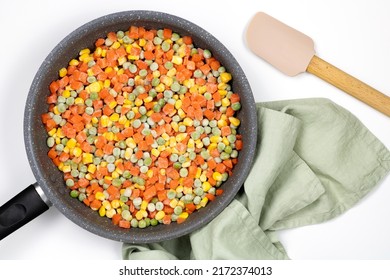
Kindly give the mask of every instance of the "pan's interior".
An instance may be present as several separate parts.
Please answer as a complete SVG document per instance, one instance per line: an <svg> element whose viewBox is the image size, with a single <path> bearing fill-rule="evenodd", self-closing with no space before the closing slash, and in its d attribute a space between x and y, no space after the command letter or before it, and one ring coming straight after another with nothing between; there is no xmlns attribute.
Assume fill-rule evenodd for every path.
<svg viewBox="0 0 390 280"><path fill-rule="evenodd" d="M218 215L232 200L242 185L251 167L256 146L256 138L257 128L255 102L248 82L242 69L229 51L213 36L198 26L181 18L163 13L148 11L127 11L101 17L84 25L73 32L57 45L44 61L34 79L28 96L25 111L24 129L26 149L31 167L38 183L53 204L67 217L80 226L98 235L114 240L132 243L142 243L157 242L175 238L189 233L205 225ZM46 132L40 120L40 116L48 110L46 99L49 93L48 89L50 82L58 78L58 70L66 66L71 59L77 57L79 50L87 47L93 49L95 40L100 37L105 37L108 32L128 29L130 25L143 26L150 29L170 28L181 35L191 35L194 43L197 47L208 49L213 53L233 76L232 86L234 91L240 94L241 98L242 108L238 116L242 122L238 132L243 135L244 148L239 154L238 164L233 168L233 174L222 186L224 193L204 208L190 215L186 222L180 224L160 225L143 229L135 229L125 230L113 225L110 219L101 217L76 199L70 197L63 181L62 173L56 168L47 155L48 149L46 145Z"/></svg>

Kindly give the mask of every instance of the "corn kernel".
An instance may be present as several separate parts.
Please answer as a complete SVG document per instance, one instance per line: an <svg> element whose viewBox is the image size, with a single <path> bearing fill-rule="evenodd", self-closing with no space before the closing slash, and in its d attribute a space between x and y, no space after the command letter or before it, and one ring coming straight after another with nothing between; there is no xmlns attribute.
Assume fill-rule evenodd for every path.
<svg viewBox="0 0 390 280"><path fill-rule="evenodd" d="M104 217L106 214L106 210L104 206L102 206L100 207L98 212L101 217Z"/></svg>
<svg viewBox="0 0 390 280"><path fill-rule="evenodd" d="M71 167L68 165L64 165L62 171L62 172L67 173L71 172Z"/></svg>
<svg viewBox="0 0 390 280"><path fill-rule="evenodd" d="M210 142L213 143L219 143L222 139L220 136L216 135L210 137Z"/></svg>
<svg viewBox="0 0 390 280"><path fill-rule="evenodd" d="M62 129L60 128L58 128L56 133L57 137L62 138L66 137L65 136Z"/></svg>
<svg viewBox="0 0 390 280"><path fill-rule="evenodd" d="M131 157L133 153L133 149L131 148L126 148L124 156L126 160L129 160Z"/></svg>
<svg viewBox="0 0 390 280"><path fill-rule="evenodd" d="M221 96L223 97L227 95L227 90L221 89L219 89L218 92L220 95ZM223 85L224 88L225 86L225 84L221 84Z"/></svg>
<svg viewBox="0 0 390 280"><path fill-rule="evenodd" d="M59 75L61 78L65 76L66 76L67 72L67 69L65 68L61 68L59 71Z"/></svg>
<svg viewBox="0 0 390 280"><path fill-rule="evenodd" d="M50 137L51 135L53 137L56 133L57 129L55 128L51 129L48 133Z"/></svg>
<svg viewBox="0 0 390 280"><path fill-rule="evenodd" d="M226 120L221 119L217 121L217 124L219 128L221 128L228 125L226 121Z"/></svg>
<svg viewBox="0 0 390 280"><path fill-rule="evenodd" d="M148 202L144 200L143 200L140 207L141 210L146 210L148 205Z"/></svg>
<svg viewBox="0 0 390 280"><path fill-rule="evenodd" d="M101 201L105 200L105 196L103 192L97 192L95 193L95 197L97 200L101 200Z"/></svg>
<svg viewBox="0 0 390 280"><path fill-rule="evenodd" d="M202 187L204 192L208 192L210 190L211 186L212 185L208 182L206 181L202 183Z"/></svg>
<svg viewBox="0 0 390 280"><path fill-rule="evenodd" d="M80 56L86 54L90 54L90 49L86 48L84 49L82 49L79 53Z"/></svg>
<svg viewBox="0 0 390 280"><path fill-rule="evenodd" d="M75 59L72 59L69 63L70 66L77 66L79 63L79 61Z"/></svg>
<svg viewBox="0 0 390 280"><path fill-rule="evenodd" d="M115 42L111 45L111 48L116 49L117 49L122 45L117 41Z"/></svg>
<svg viewBox="0 0 390 280"><path fill-rule="evenodd" d="M172 129L176 132L178 132L178 127L179 127L178 123L174 122L171 122L171 125ZM176 140L179 142L177 139Z"/></svg>
<svg viewBox="0 0 390 280"><path fill-rule="evenodd" d="M165 212L163 211L158 211L156 215L155 214L155 219L160 220L162 220L165 216Z"/></svg>
<svg viewBox="0 0 390 280"><path fill-rule="evenodd" d="M82 152L81 148L77 147L76 146L73 150L73 155L76 157L80 157L82 153Z"/></svg>
<svg viewBox="0 0 390 280"><path fill-rule="evenodd" d="M111 204L112 208L117 209L120 205L120 201L116 199L112 200Z"/></svg>
<svg viewBox="0 0 390 280"><path fill-rule="evenodd" d="M112 209L111 204L108 200L104 200L102 203L102 206L107 210L108 210Z"/></svg>
<svg viewBox="0 0 390 280"><path fill-rule="evenodd" d="M201 207L205 207L206 206L208 202L208 198L206 197L205 197L201 200L200 205Z"/></svg>
<svg viewBox="0 0 390 280"><path fill-rule="evenodd" d="M83 153L82 156L82 160L83 164L88 164L93 162L93 155L89 153Z"/></svg>
<svg viewBox="0 0 390 280"><path fill-rule="evenodd" d="M109 141L113 141L114 139L114 133L110 131L111 132L106 132L102 135Z"/></svg>
<svg viewBox="0 0 390 280"><path fill-rule="evenodd" d="M177 142L181 142L186 138L188 134L186 133L180 133L176 135L176 140Z"/></svg>
<svg viewBox="0 0 390 280"><path fill-rule="evenodd" d="M141 210L140 210L136 212L135 218L138 220L144 219L143 218L143 214Z"/></svg>
<svg viewBox="0 0 390 280"><path fill-rule="evenodd" d="M189 214L188 212L182 212L179 216L179 218L186 219L188 218Z"/></svg>
<svg viewBox="0 0 390 280"><path fill-rule="evenodd" d="M148 178L152 178L153 176L153 170L148 170L146 174Z"/></svg>
<svg viewBox="0 0 390 280"><path fill-rule="evenodd" d="M182 106L182 99L181 101L180 99L176 101L174 107L175 105L175 109L177 109L177 110L181 108Z"/></svg>
<svg viewBox="0 0 390 280"><path fill-rule="evenodd" d="M72 139L69 139L66 145L68 148L75 148L75 147L77 143L77 142L74 138L70 138Z"/></svg>
<svg viewBox="0 0 390 280"><path fill-rule="evenodd" d="M227 88L227 84L225 83L221 83L223 82L219 83L217 87L219 91L220 90L225 90Z"/></svg>
<svg viewBox="0 0 390 280"><path fill-rule="evenodd" d="M77 97L75 100L75 104L78 105L83 105L84 104L84 100L80 97Z"/></svg>
<svg viewBox="0 0 390 280"><path fill-rule="evenodd" d="M230 73L226 72L220 74L221 82L223 83L227 83L232 79L232 75Z"/></svg>
<svg viewBox="0 0 390 280"><path fill-rule="evenodd" d="M179 201L175 198L170 201L169 205L171 208L175 208L177 206L178 202Z"/></svg>
<svg viewBox="0 0 390 280"><path fill-rule="evenodd" d="M126 139L125 142L128 147L132 149L134 149L137 145L134 140L134 139L129 137L129 138Z"/></svg>
<svg viewBox="0 0 390 280"><path fill-rule="evenodd" d="M167 73L166 75L169 77L174 77L175 76L177 72L176 68L171 68Z"/></svg>
<svg viewBox="0 0 390 280"><path fill-rule="evenodd" d="M178 114L180 118L185 118L186 114L181 108L179 109L178 110L177 114Z"/></svg>
<svg viewBox="0 0 390 280"><path fill-rule="evenodd" d="M116 101L112 101L108 104L109 108L113 109L117 106L117 102Z"/></svg>
<svg viewBox="0 0 390 280"><path fill-rule="evenodd" d="M118 113L114 113L110 116L110 120L113 122L117 122L119 119L119 114Z"/></svg>
<svg viewBox="0 0 390 280"><path fill-rule="evenodd" d="M171 60L173 64L180 65L184 62L183 61L182 57L178 56L175 56L175 54L172 58L172 60Z"/></svg>
<svg viewBox="0 0 390 280"><path fill-rule="evenodd" d="M161 152L156 149L154 147L151 151L151 154L156 157L158 157L160 153Z"/></svg>
<svg viewBox="0 0 390 280"><path fill-rule="evenodd" d="M223 98L221 101L221 105L225 107L228 107L230 104L230 100L227 98Z"/></svg>
<svg viewBox="0 0 390 280"><path fill-rule="evenodd" d="M135 105L139 107L140 106L143 104L143 100L142 100L138 98L136 98L134 102Z"/></svg>
<svg viewBox="0 0 390 280"><path fill-rule="evenodd" d="M195 177L195 178L199 179L200 175L201 177L202 169L199 167L198 166L197 171Z"/></svg>
<svg viewBox="0 0 390 280"><path fill-rule="evenodd" d="M173 82L173 78L168 76L163 76L161 79L161 81L164 85L169 87L171 86Z"/></svg>
<svg viewBox="0 0 390 280"><path fill-rule="evenodd" d="M238 127L240 124L240 120L234 117L229 117L229 120L232 125L236 127Z"/></svg>
<svg viewBox="0 0 390 280"><path fill-rule="evenodd" d="M139 46L142 47L146 45L146 40L144 38L140 38L142 39L139 39Z"/></svg>
<svg viewBox="0 0 390 280"><path fill-rule="evenodd" d="M219 172L214 172L212 176L214 180L218 181L222 181L222 174Z"/></svg>
<svg viewBox="0 0 390 280"><path fill-rule="evenodd" d="M166 174L166 169L162 168L161 170L160 168L160 174L163 176L167 175Z"/></svg>
<svg viewBox="0 0 390 280"><path fill-rule="evenodd" d="M192 126L193 124L193 120L190 118L186 117L183 121L183 125L188 126Z"/></svg>
<svg viewBox="0 0 390 280"><path fill-rule="evenodd" d="M227 138L226 136L222 138L222 142L227 146L231 144L230 143Z"/></svg>
<svg viewBox="0 0 390 280"><path fill-rule="evenodd" d="M85 62L86 63L91 60L94 59L88 54L84 54L80 56L79 57L79 61Z"/></svg>
<svg viewBox="0 0 390 280"><path fill-rule="evenodd" d="M202 182L206 182L207 180L207 176L205 174L201 174L199 177L200 181Z"/></svg>

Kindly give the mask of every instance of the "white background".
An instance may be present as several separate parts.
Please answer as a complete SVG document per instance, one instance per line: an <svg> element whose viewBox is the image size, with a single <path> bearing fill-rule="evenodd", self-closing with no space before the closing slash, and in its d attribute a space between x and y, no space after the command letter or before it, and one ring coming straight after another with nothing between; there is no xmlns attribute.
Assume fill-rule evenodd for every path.
<svg viewBox="0 0 390 280"><path fill-rule="evenodd" d="M134 9L143 9L167 12L184 18L195 23L210 32L228 48L240 63L248 78L257 101L318 97L326 97L351 111L390 149L390 119L344 93L309 74L302 74L293 78L285 76L252 54L245 46L243 36L247 24L256 11L264 11L312 37L316 46L317 55L389 95L390 91L390 4L385 0L333 0L321 1L275 0L271 1L251 0L232 1L226 0L198 0L194 1L180 0L111 1L93 0L42 1L4 0L0 12L0 205L35 181L25 153L23 135L23 116L26 97L33 78L43 60L55 45L74 29L91 20L109 13ZM390 177L387 177L378 187L350 211L327 223L281 232L280 237L291 259L390 259ZM62 259L66 260L93 259L121 259L121 244L94 235L75 225L55 209L51 209L24 227L0 242L0 259L25 259L29 260Z"/></svg>

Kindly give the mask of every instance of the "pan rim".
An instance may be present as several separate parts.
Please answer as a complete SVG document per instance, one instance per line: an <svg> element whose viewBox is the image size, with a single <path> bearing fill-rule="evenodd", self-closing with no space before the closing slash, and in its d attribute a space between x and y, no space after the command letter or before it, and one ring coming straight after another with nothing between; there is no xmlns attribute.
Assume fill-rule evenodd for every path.
<svg viewBox="0 0 390 280"><path fill-rule="evenodd" d="M162 241L176 238L190 233L200 228L208 223L221 213L226 206L232 201L241 187L249 173L254 159L257 139L257 120L255 103L249 83L240 65L230 52L222 43L206 30L195 24L187 20L177 16L161 12L146 10L130 10L105 15L88 22L73 31L57 44L43 62L33 80L27 99L24 118L24 134L25 146L30 166L37 181L49 199L58 210L73 222L87 230L97 235L122 242L135 243L149 243ZM249 123L248 131L244 131L252 136L244 143L247 148L244 160L239 161L242 172L233 178L236 182L232 183L236 189L214 203L222 204L224 206L210 208L212 211L192 223L182 223L187 226L173 226L171 231L167 230L163 235L161 231L142 230L145 232L131 234L127 231L118 229L114 231L101 230L101 227L87 220L80 213L69 208L54 190L51 183L44 179L47 174L44 173L38 160L38 152L34 138L34 130L32 124L36 119L34 113L36 109L35 105L36 93L39 88L42 76L50 69L50 64L63 50L63 46L74 40L79 36L98 26L103 25L108 26L118 21L129 21L129 27L133 20L143 20L141 19L157 21L156 23L176 25L190 34L196 33L199 37L206 38L208 44L214 44L219 50L219 54L229 58L236 74L232 76L244 87L247 101L245 105L248 113L245 121Z"/></svg>

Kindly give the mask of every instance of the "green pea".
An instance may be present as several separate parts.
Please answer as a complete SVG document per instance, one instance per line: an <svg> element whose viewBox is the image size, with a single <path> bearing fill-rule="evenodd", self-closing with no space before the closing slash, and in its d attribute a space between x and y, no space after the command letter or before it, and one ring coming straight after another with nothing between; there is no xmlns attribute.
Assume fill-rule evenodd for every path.
<svg viewBox="0 0 390 280"><path fill-rule="evenodd" d="M85 113L89 115L92 115L94 113L94 109L91 107L86 107L85 109Z"/></svg>
<svg viewBox="0 0 390 280"><path fill-rule="evenodd" d="M140 120L138 119L137 119L133 121L132 126L135 128L139 128L141 125L142 124Z"/></svg>
<svg viewBox="0 0 390 280"><path fill-rule="evenodd" d="M183 210L182 207L178 206L177 205L174 209L174 213L177 215L180 215L181 214Z"/></svg>
<svg viewBox="0 0 390 280"><path fill-rule="evenodd" d="M179 172L180 176L183 178L188 176L188 169L186 168L181 168Z"/></svg>
<svg viewBox="0 0 390 280"><path fill-rule="evenodd" d="M191 134L191 138L194 140L198 140L199 139L201 134L199 132L195 131L192 133Z"/></svg>
<svg viewBox="0 0 390 280"><path fill-rule="evenodd" d="M179 92L181 88L181 85L177 82L173 82L171 86L171 90L174 92Z"/></svg>
<svg viewBox="0 0 390 280"><path fill-rule="evenodd" d="M75 190L73 190L70 192L70 196L73 198L78 198L79 194L79 191Z"/></svg>
<svg viewBox="0 0 390 280"><path fill-rule="evenodd" d="M158 63L156 62L152 62L149 66L150 70L154 71L158 70Z"/></svg>
<svg viewBox="0 0 390 280"><path fill-rule="evenodd" d="M232 147L230 146L226 146L224 150L224 152L230 155L232 152Z"/></svg>
<svg viewBox="0 0 390 280"><path fill-rule="evenodd" d="M175 162L173 165L174 168L178 170L179 169L181 168L181 163L179 162Z"/></svg>
<svg viewBox="0 0 390 280"><path fill-rule="evenodd" d="M54 146L55 144L55 139L52 137L48 137L47 140L47 146L50 148Z"/></svg>
<svg viewBox="0 0 390 280"><path fill-rule="evenodd" d="M207 58L211 58L212 55L210 51L206 49L203 51L203 54L204 58L209 59Z"/></svg>
<svg viewBox="0 0 390 280"><path fill-rule="evenodd" d="M136 65L132 64L129 66L129 71L134 74L134 73L138 72L136 71L138 70Z"/></svg>
<svg viewBox="0 0 390 280"><path fill-rule="evenodd" d="M64 113L67 109L67 105L63 104L65 103L61 103L57 105L57 108L60 113Z"/></svg>
<svg viewBox="0 0 390 280"><path fill-rule="evenodd" d="M227 139L229 142L230 143L232 144L235 143L236 139L236 136L234 135L229 135L228 134Z"/></svg>
<svg viewBox="0 0 390 280"><path fill-rule="evenodd" d="M171 189L171 190L168 191L167 194L168 199L174 199L176 196L176 191Z"/></svg>
<svg viewBox="0 0 390 280"><path fill-rule="evenodd" d="M86 194L84 193L80 193L78 197L79 201L84 201L86 198Z"/></svg>
<svg viewBox="0 0 390 280"><path fill-rule="evenodd" d="M132 216L129 210L123 210L121 213L122 218L128 221L130 221L132 218Z"/></svg>
<svg viewBox="0 0 390 280"><path fill-rule="evenodd" d="M67 179L66 182L66 186L71 187L73 187L75 183L74 183L73 179Z"/></svg>
<svg viewBox="0 0 390 280"><path fill-rule="evenodd" d="M131 120L132 119L135 117L135 112L131 111L129 111L126 115L127 119Z"/></svg>
<svg viewBox="0 0 390 280"><path fill-rule="evenodd" d="M152 162L152 159L149 157L148 157L144 159L144 165L146 166L150 166Z"/></svg>
<svg viewBox="0 0 390 280"><path fill-rule="evenodd" d="M194 77L197 78L202 78L203 76L203 72L201 70L197 69L196 69L193 74Z"/></svg>
<svg viewBox="0 0 390 280"><path fill-rule="evenodd" d="M155 219L154 218L150 220L150 224L153 226L159 225L158 224L159 222Z"/></svg>
<svg viewBox="0 0 390 280"><path fill-rule="evenodd" d="M133 218L133 220L132 218L130 222L131 226L131 227L136 228L137 228L139 223L137 219Z"/></svg>
<svg viewBox="0 0 390 280"><path fill-rule="evenodd" d="M129 78L128 83L127 81L128 86L134 86L135 82L133 78Z"/></svg>
<svg viewBox="0 0 390 280"><path fill-rule="evenodd" d="M232 104L231 107L234 111L237 111L241 109L241 105L240 102L236 102Z"/></svg>
<svg viewBox="0 0 390 280"><path fill-rule="evenodd" d="M228 153L224 152L223 151L220 155L221 160L226 160L230 158L230 155Z"/></svg>
<svg viewBox="0 0 390 280"><path fill-rule="evenodd" d="M200 204L201 200L201 197L199 196L195 196L193 200L193 203L196 205Z"/></svg>
<svg viewBox="0 0 390 280"><path fill-rule="evenodd" d="M237 150L233 150L230 155L231 158L237 158L238 156L238 151Z"/></svg>
<svg viewBox="0 0 390 280"><path fill-rule="evenodd" d="M146 77L148 73L146 69L142 69L139 71L139 75L142 77Z"/></svg>
<svg viewBox="0 0 390 280"><path fill-rule="evenodd" d="M170 50L171 46L169 42L165 41L164 41L161 46L161 48L164 52L168 52Z"/></svg>
<svg viewBox="0 0 390 280"><path fill-rule="evenodd" d="M87 79L88 84L89 83L93 83L97 81L96 77L94 76L88 76Z"/></svg>
<svg viewBox="0 0 390 280"><path fill-rule="evenodd" d="M148 172L148 170L149 170L147 166L141 166L140 168L140 172L144 174Z"/></svg>
<svg viewBox="0 0 390 280"><path fill-rule="evenodd" d="M163 40L159 37L154 37L153 42L155 45L161 45L161 44Z"/></svg>
<svg viewBox="0 0 390 280"><path fill-rule="evenodd" d="M167 61L164 65L164 67L168 70L172 69L173 67L173 63L171 61Z"/></svg>
<svg viewBox="0 0 390 280"><path fill-rule="evenodd" d="M64 148L64 145L62 144L57 144L55 147L56 151L62 152Z"/></svg>
<svg viewBox="0 0 390 280"><path fill-rule="evenodd" d="M181 132L183 133L186 132L186 128L187 129L185 125L179 125L178 129L180 133Z"/></svg>
<svg viewBox="0 0 390 280"><path fill-rule="evenodd" d="M164 204L160 201L158 201L155 205L156 210L159 211L163 210L164 206Z"/></svg>

